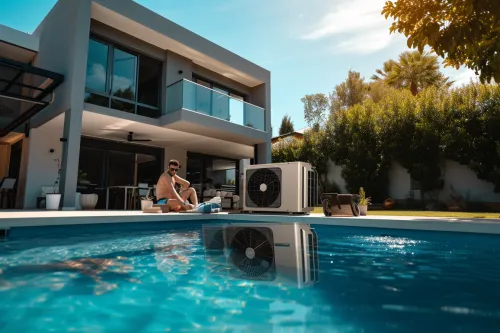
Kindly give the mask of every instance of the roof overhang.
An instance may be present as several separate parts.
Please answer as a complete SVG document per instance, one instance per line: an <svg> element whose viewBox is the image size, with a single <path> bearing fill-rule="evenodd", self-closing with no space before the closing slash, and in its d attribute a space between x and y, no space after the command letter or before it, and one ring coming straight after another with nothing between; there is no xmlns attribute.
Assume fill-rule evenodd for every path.
<svg viewBox="0 0 500 333"><path fill-rule="evenodd" d="M25 123L32 117L41 111L52 102L47 97L53 97L54 90L65 80L63 75L32 66L22 62L0 57L0 121L0 138L5 136L9 133Z"/></svg>
<svg viewBox="0 0 500 333"><path fill-rule="evenodd" d="M130 0L93 0L91 15L93 19L164 50L168 50L190 59L197 64L250 87L254 87L266 82L270 76L269 71L190 31L180 26L160 15Z"/></svg>
<svg viewBox="0 0 500 333"><path fill-rule="evenodd" d="M37 53L39 48L39 39L35 36L19 31L3 25L0 25L0 55L1 57L25 63L29 63Z"/></svg>

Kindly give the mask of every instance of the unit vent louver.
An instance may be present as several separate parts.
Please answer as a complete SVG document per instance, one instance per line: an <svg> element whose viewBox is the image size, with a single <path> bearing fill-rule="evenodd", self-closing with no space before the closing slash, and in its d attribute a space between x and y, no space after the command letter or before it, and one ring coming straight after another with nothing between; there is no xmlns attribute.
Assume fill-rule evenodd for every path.
<svg viewBox="0 0 500 333"><path fill-rule="evenodd" d="M281 189L282 173L281 168L261 168L259 169L249 169L246 173L247 186L246 197L247 207L262 207L277 208L281 206Z"/></svg>

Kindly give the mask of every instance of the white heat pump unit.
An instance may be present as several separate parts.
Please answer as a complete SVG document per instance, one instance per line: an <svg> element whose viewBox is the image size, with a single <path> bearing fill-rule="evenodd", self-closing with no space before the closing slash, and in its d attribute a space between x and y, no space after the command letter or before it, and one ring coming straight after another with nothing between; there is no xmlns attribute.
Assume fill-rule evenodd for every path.
<svg viewBox="0 0 500 333"><path fill-rule="evenodd" d="M251 165L245 167L243 179L243 211L250 212L280 212L292 214L295 213L303 213L308 214L313 210L318 198L317 193L318 187L317 174L312 168L311 164L303 162L291 162L287 163L278 163Z"/></svg>
<svg viewBox="0 0 500 333"><path fill-rule="evenodd" d="M316 233L309 224L301 223L231 223L219 225L209 224L203 226L203 238L207 259L211 272L230 279L245 280L251 280L257 282L278 284L280 283L293 285L302 288L313 284L319 281L318 238Z"/></svg>

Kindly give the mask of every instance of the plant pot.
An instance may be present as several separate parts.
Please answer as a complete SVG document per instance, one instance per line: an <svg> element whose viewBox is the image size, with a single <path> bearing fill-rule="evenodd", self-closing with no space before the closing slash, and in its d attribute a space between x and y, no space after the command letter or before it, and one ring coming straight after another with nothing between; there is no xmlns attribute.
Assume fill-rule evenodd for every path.
<svg viewBox="0 0 500 333"><path fill-rule="evenodd" d="M81 194L80 197L80 204L82 209L85 210L90 210L94 209L97 203L98 199L98 195L94 193L92 194Z"/></svg>
<svg viewBox="0 0 500 333"><path fill-rule="evenodd" d="M365 216L367 215L368 205L358 205L359 213L360 211L360 216Z"/></svg>
<svg viewBox="0 0 500 333"><path fill-rule="evenodd" d="M46 196L45 200L46 202L46 209L49 210L58 210L59 208L61 196L61 194L57 193L47 193Z"/></svg>
<svg viewBox="0 0 500 333"><path fill-rule="evenodd" d="M141 200L141 210L144 211L146 209L152 208L153 206L153 201L151 200Z"/></svg>

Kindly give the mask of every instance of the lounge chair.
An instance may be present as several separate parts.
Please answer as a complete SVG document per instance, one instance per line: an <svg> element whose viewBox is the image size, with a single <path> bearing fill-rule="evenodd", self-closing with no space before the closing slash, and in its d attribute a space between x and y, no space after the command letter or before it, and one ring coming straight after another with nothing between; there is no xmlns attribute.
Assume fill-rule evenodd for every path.
<svg viewBox="0 0 500 333"><path fill-rule="evenodd" d="M321 200L323 208L324 216L359 216L359 210L357 205L354 200L360 196L356 194L349 194L327 193L323 193L321 196Z"/></svg>

